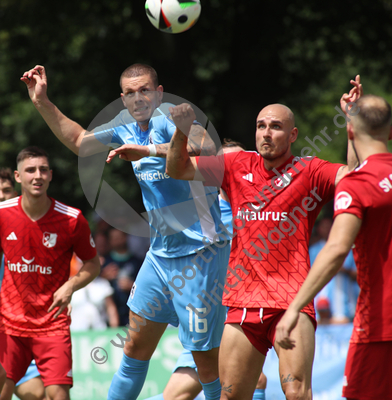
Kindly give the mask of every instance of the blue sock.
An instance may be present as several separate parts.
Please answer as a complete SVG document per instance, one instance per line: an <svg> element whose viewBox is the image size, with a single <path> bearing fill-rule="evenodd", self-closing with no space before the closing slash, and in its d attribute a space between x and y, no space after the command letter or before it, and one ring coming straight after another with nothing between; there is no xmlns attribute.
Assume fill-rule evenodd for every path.
<svg viewBox="0 0 392 400"><path fill-rule="evenodd" d="M145 400L164 400L163 394L158 394L160 395L157 395L153 397L151 397Z"/></svg>
<svg viewBox="0 0 392 400"><path fill-rule="evenodd" d="M118 370L113 377L108 394L108 400L136 400L144 384L148 369L149 361L144 361L133 359L124 354Z"/></svg>
<svg viewBox="0 0 392 400"><path fill-rule="evenodd" d="M265 389L256 389L254 392L252 400L266 400L265 393Z"/></svg>
<svg viewBox="0 0 392 400"><path fill-rule="evenodd" d="M214 381L209 383L204 383L200 382L203 388L204 393L205 397L206 400L218 400L220 399L221 391L221 385L219 379L219 378Z"/></svg>

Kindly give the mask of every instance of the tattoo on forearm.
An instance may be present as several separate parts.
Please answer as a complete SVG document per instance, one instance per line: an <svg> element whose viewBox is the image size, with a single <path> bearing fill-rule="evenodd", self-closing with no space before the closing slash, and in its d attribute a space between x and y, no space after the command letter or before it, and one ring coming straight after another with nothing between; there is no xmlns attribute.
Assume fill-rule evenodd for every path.
<svg viewBox="0 0 392 400"><path fill-rule="evenodd" d="M298 380L290 375L292 374L288 374L286 378L285 378L283 374L281 376L281 382L283 383L292 382L296 380Z"/></svg>
<svg viewBox="0 0 392 400"><path fill-rule="evenodd" d="M222 383L222 390L227 392L232 393L232 385L227 386L223 386L226 384L223 382Z"/></svg>
<svg viewBox="0 0 392 400"><path fill-rule="evenodd" d="M169 143L165 143L163 144L157 144L156 146L157 152L157 156L160 157L166 157L166 155L168 151L169 147Z"/></svg>
<svg viewBox="0 0 392 400"><path fill-rule="evenodd" d="M201 151L200 146L199 146L194 142L192 140L188 139L187 150L189 155L192 156L196 156L200 155Z"/></svg>
<svg viewBox="0 0 392 400"><path fill-rule="evenodd" d="M199 156L203 151L203 155L210 155L215 154L215 144L209 136L207 132L199 126L195 126L190 132L188 139L187 151L190 156Z"/></svg>

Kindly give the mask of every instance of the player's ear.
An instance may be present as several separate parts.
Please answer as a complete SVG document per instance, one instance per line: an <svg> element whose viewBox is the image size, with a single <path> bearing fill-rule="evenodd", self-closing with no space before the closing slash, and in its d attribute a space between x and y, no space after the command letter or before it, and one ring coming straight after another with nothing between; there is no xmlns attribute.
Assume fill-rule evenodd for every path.
<svg viewBox="0 0 392 400"><path fill-rule="evenodd" d="M123 93L119 94L121 95L121 99L123 103L124 107L127 107L125 101L125 97Z"/></svg>
<svg viewBox="0 0 392 400"><path fill-rule="evenodd" d="M354 138L353 129L353 125L348 122L346 127L347 131L347 135L349 140L353 140Z"/></svg>
<svg viewBox="0 0 392 400"><path fill-rule="evenodd" d="M298 134L298 129L295 127L291 130L290 135L290 143L294 143L296 141Z"/></svg>
<svg viewBox="0 0 392 400"><path fill-rule="evenodd" d="M163 94L163 92L164 90L162 85L159 85L156 90L158 93L158 95L160 103L162 102Z"/></svg>
<svg viewBox="0 0 392 400"><path fill-rule="evenodd" d="M50 172L50 177L49 182L51 182L53 177L53 170L48 171Z"/></svg>
<svg viewBox="0 0 392 400"><path fill-rule="evenodd" d="M14 173L14 177L16 182L21 183L19 171L17 170L15 170Z"/></svg>

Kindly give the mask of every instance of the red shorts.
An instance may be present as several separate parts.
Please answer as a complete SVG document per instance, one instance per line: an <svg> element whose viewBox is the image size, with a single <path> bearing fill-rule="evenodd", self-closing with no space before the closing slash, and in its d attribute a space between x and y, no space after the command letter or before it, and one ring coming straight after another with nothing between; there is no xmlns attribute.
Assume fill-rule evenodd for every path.
<svg viewBox="0 0 392 400"><path fill-rule="evenodd" d="M72 372L72 349L70 335L43 337L20 337L8 335L0 332L0 361L7 373L7 378L11 379L16 383L24 376L28 367L33 359L35 360L45 387L51 385L73 385Z"/></svg>
<svg viewBox="0 0 392 400"><path fill-rule="evenodd" d="M271 308L243 308L229 307L225 324L239 324L248 339L259 352L266 356L269 349L272 348L275 341L276 326L286 310ZM309 316L316 330L317 323L315 319L311 316Z"/></svg>
<svg viewBox="0 0 392 400"><path fill-rule="evenodd" d="M381 399L383 400L392 399L391 387L392 367L392 341L386 341L384 342L358 343L350 343L346 362L343 392L343 397L367 400Z"/></svg>

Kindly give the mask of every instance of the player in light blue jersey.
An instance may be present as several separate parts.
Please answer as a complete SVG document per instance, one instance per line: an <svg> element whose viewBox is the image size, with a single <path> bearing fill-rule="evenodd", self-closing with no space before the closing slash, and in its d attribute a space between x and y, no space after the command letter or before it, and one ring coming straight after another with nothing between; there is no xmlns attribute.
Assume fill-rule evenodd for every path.
<svg viewBox="0 0 392 400"><path fill-rule="evenodd" d="M121 146L109 153L108 163L116 156L131 162L141 188L144 203L150 222L151 246L133 287L128 304L130 308L130 321L127 332L127 339L123 339L124 353L119 369L113 379L108 396L110 400L122 399L132 400L137 398L145 380L150 359L168 323L179 325L179 337L184 347L192 352L206 398L210 400L219 400L221 387L218 376L218 349L222 335L225 310L221 303L224 281L230 248L229 238L221 224L217 189L196 183L174 180L165 174L166 156L170 140L176 128L165 111L161 111L162 115L153 118L154 112L160 107L164 88L158 84L156 71L147 65L135 64L123 72L120 79L121 98L126 109L110 122L94 130L93 134L84 130L80 125L66 117L48 98L46 93L47 79L44 67L38 66L24 73L21 79L27 86L31 100L56 136L75 153L83 156L102 151L108 152L108 147ZM203 127L196 123L191 128L188 150L190 155L210 154L215 150L215 146Z"/></svg>

